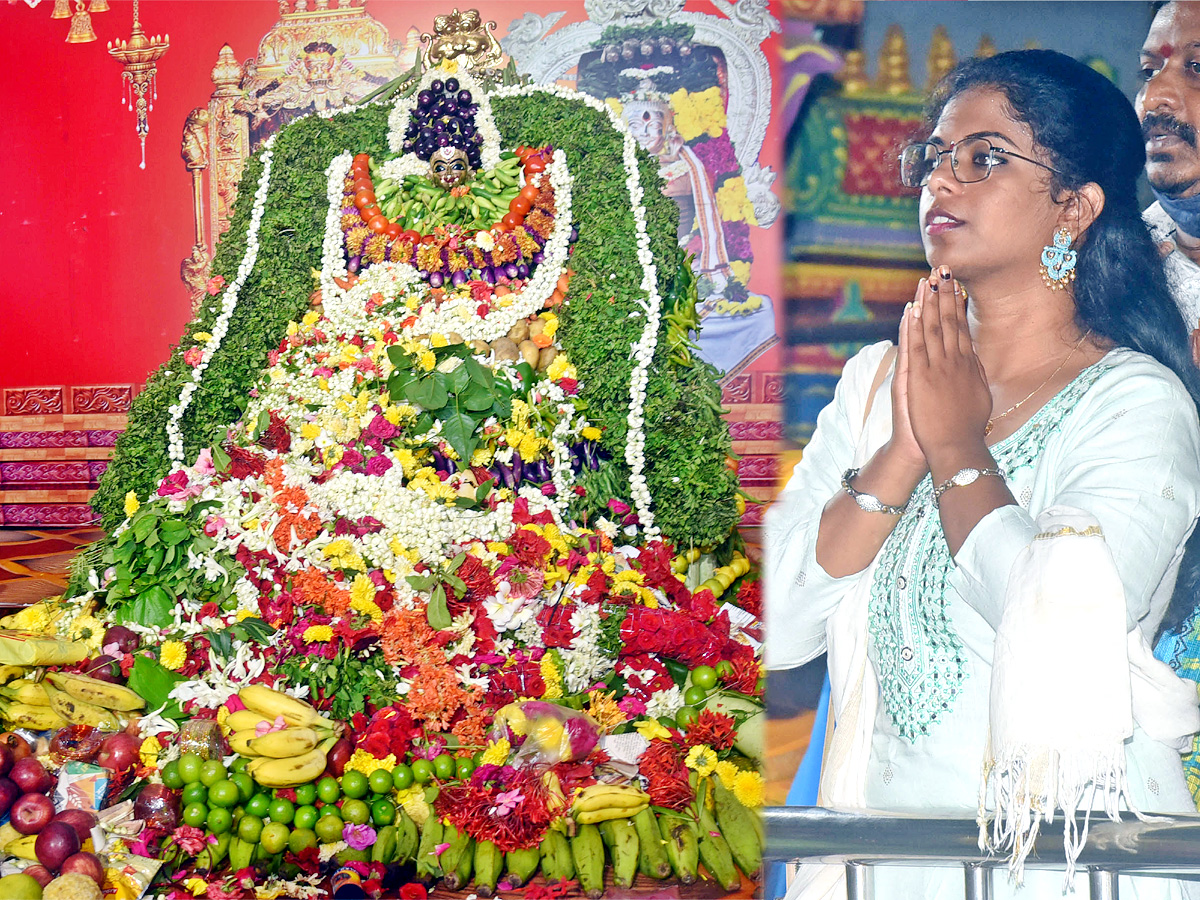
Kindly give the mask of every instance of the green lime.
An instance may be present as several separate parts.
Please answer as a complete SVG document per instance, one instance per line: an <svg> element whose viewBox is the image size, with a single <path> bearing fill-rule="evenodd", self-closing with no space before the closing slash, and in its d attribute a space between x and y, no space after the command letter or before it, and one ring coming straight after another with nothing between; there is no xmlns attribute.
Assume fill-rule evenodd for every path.
<svg viewBox="0 0 1200 900"><path fill-rule="evenodd" d="M684 706L677 711L675 717L680 728L686 728L695 722L700 712L695 707L689 706Z"/></svg>
<svg viewBox="0 0 1200 900"><path fill-rule="evenodd" d="M235 773L230 776L229 780L237 786L239 793L239 802L244 803L252 797L255 791L255 786L251 777L244 773Z"/></svg>
<svg viewBox="0 0 1200 900"><path fill-rule="evenodd" d="M237 784L229 779L224 779L214 783L209 789L208 803L212 806L229 809L241 802L240 790Z"/></svg>
<svg viewBox="0 0 1200 900"><path fill-rule="evenodd" d="M735 673L735 669L732 663L728 660L721 660L716 667L716 673L722 679L731 677Z"/></svg>
<svg viewBox="0 0 1200 900"><path fill-rule="evenodd" d="M456 775L459 780L464 781L468 780L476 767L475 763L469 758L459 758L456 763Z"/></svg>
<svg viewBox="0 0 1200 900"><path fill-rule="evenodd" d="M290 830L287 825L280 822L270 822L263 827L259 844L268 855L277 855L287 849L290 836Z"/></svg>
<svg viewBox="0 0 1200 900"><path fill-rule="evenodd" d="M391 772L384 769L377 769L371 773L368 779L369 787L371 792L377 794L388 794L393 788L393 778Z"/></svg>
<svg viewBox="0 0 1200 900"><path fill-rule="evenodd" d="M245 811L247 815L252 815L260 818L264 818L268 815L271 799L266 793L257 793L246 802L245 807Z"/></svg>
<svg viewBox="0 0 1200 900"><path fill-rule="evenodd" d="M692 706L698 706L704 703L709 692L700 687L694 685L685 691L683 697L685 704Z"/></svg>
<svg viewBox="0 0 1200 900"><path fill-rule="evenodd" d="M369 789L369 783L368 779L362 772L355 770L349 770L343 773L341 781L341 789L343 794L347 797L356 799L365 796Z"/></svg>
<svg viewBox="0 0 1200 900"><path fill-rule="evenodd" d="M393 787L397 790L403 790L412 785L414 780L412 768L406 764L402 763L396 766L392 772Z"/></svg>
<svg viewBox="0 0 1200 900"><path fill-rule="evenodd" d="M337 779L332 776L325 776L318 781L316 785L317 794L320 800L328 804L336 803L341 795L341 789Z"/></svg>
<svg viewBox="0 0 1200 900"><path fill-rule="evenodd" d="M217 835L227 833L232 828L232 814L229 809L217 807L214 807L209 810L206 820L208 830Z"/></svg>
<svg viewBox="0 0 1200 900"><path fill-rule="evenodd" d="M315 831L321 843L331 843L343 840L344 823L340 815L327 815L320 818L315 827Z"/></svg>
<svg viewBox="0 0 1200 900"><path fill-rule="evenodd" d="M320 814L316 807L310 804L310 805L299 806L296 810L292 824L294 829L310 829L314 827L319 818Z"/></svg>
<svg viewBox="0 0 1200 900"><path fill-rule="evenodd" d="M227 778L227 770L221 761L216 759L212 759L203 763L200 773L199 779L201 783L209 787L216 782Z"/></svg>
<svg viewBox="0 0 1200 900"><path fill-rule="evenodd" d="M178 790L183 787L184 781L180 773L178 760L172 760L163 767L160 773L165 786L173 790Z"/></svg>
<svg viewBox="0 0 1200 900"><path fill-rule="evenodd" d="M208 793L208 788L200 782L194 782L187 785L183 790L181 796L181 802L185 805L196 803L207 805Z"/></svg>
<svg viewBox="0 0 1200 900"><path fill-rule="evenodd" d="M185 824L194 827L199 827L205 824L209 812L207 806L202 803L190 803L183 809L182 819Z"/></svg>
<svg viewBox="0 0 1200 900"><path fill-rule="evenodd" d="M386 826L394 823L396 818L396 807L392 802L383 798L374 801L371 807L371 820L374 825L379 826Z"/></svg>
<svg viewBox="0 0 1200 900"><path fill-rule="evenodd" d="M258 843L264 826L262 818L252 815L244 815L238 825L238 837L242 840L248 843Z"/></svg>
<svg viewBox="0 0 1200 900"><path fill-rule="evenodd" d="M231 771L236 774L241 774L246 772L248 766L251 761L249 758L241 756L237 756L230 767Z"/></svg>
<svg viewBox="0 0 1200 900"><path fill-rule="evenodd" d="M179 775L184 784L189 784L199 781L201 769L205 761L197 754L191 752L182 754L178 761L178 769Z"/></svg>
<svg viewBox="0 0 1200 900"><path fill-rule="evenodd" d="M311 782L295 787L295 801L298 806L312 805L316 802L317 796L317 789L315 783Z"/></svg>
<svg viewBox="0 0 1200 900"><path fill-rule="evenodd" d="M269 816L272 822L281 823L285 825L291 824L295 816L295 806L290 800L283 798L277 798L271 801L269 808Z"/></svg>
<svg viewBox="0 0 1200 900"><path fill-rule="evenodd" d="M371 810L365 801L358 799L348 799L342 802L341 811L342 819L346 822L357 825L365 824L370 820Z"/></svg>
<svg viewBox="0 0 1200 900"><path fill-rule="evenodd" d="M414 780L417 784L426 784L432 777L434 772L433 763L425 759L418 759L413 762L411 767Z"/></svg>
<svg viewBox="0 0 1200 900"><path fill-rule="evenodd" d="M441 753L433 761L434 773L438 780L445 781L454 777L456 769L456 762L454 757L447 753Z"/></svg>
<svg viewBox="0 0 1200 900"><path fill-rule="evenodd" d="M306 849L315 848L318 843L318 837L314 830L310 828L297 828L291 832L289 839L288 846L292 853L298 854Z"/></svg>
<svg viewBox="0 0 1200 900"><path fill-rule="evenodd" d="M706 691L710 691L717 686L718 676L717 670L710 666L706 665L701 665L692 670L691 675L693 685Z"/></svg>
<svg viewBox="0 0 1200 900"><path fill-rule="evenodd" d="M338 806L326 804L319 808L319 818L327 817L332 815L340 817L340 810Z"/></svg>

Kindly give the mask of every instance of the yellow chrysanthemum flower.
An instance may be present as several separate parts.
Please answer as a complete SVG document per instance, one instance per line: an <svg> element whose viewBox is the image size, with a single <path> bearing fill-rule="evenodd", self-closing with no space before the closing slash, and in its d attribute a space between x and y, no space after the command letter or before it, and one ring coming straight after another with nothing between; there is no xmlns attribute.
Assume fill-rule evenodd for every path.
<svg viewBox="0 0 1200 900"><path fill-rule="evenodd" d="M517 451L525 462L532 462L539 457L544 440L527 431L522 437Z"/></svg>
<svg viewBox="0 0 1200 900"><path fill-rule="evenodd" d="M441 348L447 346L449 342L445 336L440 333L434 332L430 338L430 345L434 348Z"/></svg>
<svg viewBox="0 0 1200 900"><path fill-rule="evenodd" d="M213 339L213 335L210 333L200 331L202 332L195 332L192 336L195 341L199 343L208 343Z"/></svg>
<svg viewBox="0 0 1200 900"><path fill-rule="evenodd" d="M238 610L236 614L236 621L239 622L243 621L248 618L255 617L260 617L259 611L252 609L244 608Z"/></svg>
<svg viewBox="0 0 1200 900"><path fill-rule="evenodd" d="M734 260L729 263L730 268L736 280L743 284L747 284L750 278L751 265L748 261L742 260ZM761 300L758 304L761 305Z"/></svg>
<svg viewBox="0 0 1200 900"><path fill-rule="evenodd" d="M737 775L742 771L735 764L728 760L722 760L717 763L714 771L723 786L732 792Z"/></svg>
<svg viewBox="0 0 1200 900"><path fill-rule="evenodd" d="M302 320L302 324L310 327L318 322L321 314L314 310L311 310L305 314Z"/></svg>
<svg viewBox="0 0 1200 900"><path fill-rule="evenodd" d="M545 325L542 332L548 337L553 337L556 332L559 325L559 321L556 315L550 312L541 314L545 321Z"/></svg>
<svg viewBox="0 0 1200 900"><path fill-rule="evenodd" d="M491 552L500 555L507 555L509 552L509 547L505 542L490 541L484 546Z"/></svg>
<svg viewBox="0 0 1200 900"><path fill-rule="evenodd" d="M494 456L494 448L487 446L476 449L473 453L470 462L472 466L489 466Z"/></svg>
<svg viewBox="0 0 1200 900"><path fill-rule="evenodd" d="M705 776L714 772L718 761L715 751L709 745L698 745L691 748L688 753L685 762L686 766L693 769L701 776Z"/></svg>
<svg viewBox="0 0 1200 900"><path fill-rule="evenodd" d="M431 809L424 797L424 786L413 785L394 794L396 803L400 806L419 827L423 826L431 813Z"/></svg>
<svg viewBox="0 0 1200 900"><path fill-rule="evenodd" d="M307 627L302 636L303 641L307 643L327 642L331 641L333 636L332 629L329 625L314 625Z"/></svg>
<svg viewBox="0 0 1200 900"><path fill-rule="evenodd" d="M297 334L299 330L299 326L297 322L293 321L288 321L286 328L286 333L289 337Z"/></svg>
<svg viewBox="0 0 1200 900"><path fill-rule="evenodd" d="M586 440L598 441L602 435L601 429L595 426L587 426L581 430L581 436Z"/></svg>
<svg viewBox="0 0 1200 900"><path fill-rule="evenodd" d="M353 552L353 547L348 538L338 538L331 542L323 548L322 553L327 558L341 557L346 554Z"/></svg>
<svg viewBox="0 0 1200 900"><path fill-rule="evenodd" d="M744 221L752 225L757 224L753 206L747 195L744 180L739 176L725 181L715 195L718 211L724 221Z"/></svg>
<svg viewBox="0 0 1200 900"><path fill-rule="evenodd" d="M480 765L503 765L507 760L511 749L511 745L507 738L502 738L498 741L490 742L487 747L481 755L480 760Z"/></svg>
<svg viewBox="0 0 1200 900"><path fill-rule="evenodd" d="M182 641L167 640L162 645L160 655L160 663L166 668L173 671L180 669L185 663L187 658L186 647Z"/></svg>
<svg viewBox="0 0 1200 900"><path fill-rule="evenodd" d="M92 615L80 615L71 623L70 634L73 640L83 643L88 649L90 656L99 652L107 626Z"/></svg>
<svg viewBox="0 0 1200 900"><path fill-rule="evenodd" d="M546 373L547 377L553 381L557 381L565 377L574 377L573 367L565 354L560 352L550 364L547 368Z"/></svg>
<svg viewBox="0 0 1200 900"><path fill-rule="evenodd" d="M744 806L751 809L760 807L764 804L765 796L765 784L762 775L756 771L748 770L740 772L734 779L733 792L737 800Z"/></svg>
<svg viewBox="0 0 1200 900"><path fill-rule="evenodd" d="M196 897L204 896L208 891L208 884L203 878L197 877L192 877L187 879L184 883L185 888L191 892Z"/></svg>
<svg viewBox="0 0 1200 900"><path fill-rule="evenodd" d="M140 507L140 503L134 491L130 491L125 495L124 502L124 511L126 516L130 517L134 515Z"/></svg>
<svg viewBox="0 0 1200 900"><path fill-rule="evenodd" d="M143 740L139 750L139 754L142 765L148 768L156 767L158 757L162 749L162 745L156 736L152 735Z"/></svg>
<svg viewBox="0 0 1200 900"><path fill-rule="evenodd" d="M627 720L627 716L620 708L614 698L616 692L604 692L595 690L588 693L589 703L586 710L600 725L604 732L610 732L621 725Z"/></svg>
<svg viewBox="0 0 1200 900"><path fill-rule="evenodd" d="M383 612L374 600L377 589L373 581L365 575L360 574L355 577L350 590L351 598L351 609L367 615L377 624L382 622Z"/></svg>
<svg viewBox="0 0 1200 900"><path fill-rule="evenodd" d="M704 91L691 93L684 87L672 93L670 98L676 129L685 141L691 141L705 134L711 137L719 137L726 127L726 115L719 87L714 86Z"/></svg>
<svg viewBox="0 0 1200 900"><path fill-rule="evenodd" d="M431 350L425 350L419 354L418 362L423 371L430 371L436 366L436 357Z"/></svg>
<svg viewBox="0 0 1200 900"><path fill-rule="evenodd" d="M369 777L375 771L381 769L391 772L397 765L397 761L394 755L390 754L382 759L377 758L363 749L357 749L346 763L345 770L358 771Z"/></svg>
<svg viewBox="0 0 1200 900"><path fill-rule="evenodd" d="M303 439L314 440L320 436L321 432L320 426L315 423L307 422L301 425L300 434Z"/></svg>
<svg viewBox="0 0 1200 900"><path fill-rule="evenodd" d="M636 722L635 729L640 735L648 740L663 739L670 739L671 735L670 731L654 718Z"/></svg>
<svg viewBox="0 0 1200 900"><path fill-rule="evenodd" d="M617 98L606 98L605 102L615 113L618 118L623 117L623 105Z"/></svg>
<svg viewBox="0 0 1200 900"><path fill-rule="evenodd" d="M547 653L541 659L539 665L542 678L545 685L545 689L542 695L543 699L555 699L563 697L563 687L562 676L553 654Z"/></svg>

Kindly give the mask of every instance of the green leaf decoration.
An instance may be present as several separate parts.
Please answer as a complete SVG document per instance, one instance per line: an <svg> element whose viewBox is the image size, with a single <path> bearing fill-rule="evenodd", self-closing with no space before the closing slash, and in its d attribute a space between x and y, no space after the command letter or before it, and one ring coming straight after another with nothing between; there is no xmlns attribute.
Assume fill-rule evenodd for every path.
<svg viewBox="0 0 1200 900"><path fill-rule="evenodd" d="M427 606L427 619L431 627L436 630L442 630L450 627L452 620L448 609L447 600L444 590L439 583L432 593L430 601Z"/></svg>
<svg viewBox="0 0 1200 900"><path fill-rule="evenodd" d="M135 622L144 625L161 628L173 622L173 613L176 601L163 587L156 585L138 595L134 601L121 608L117 615L118 621L122 623Z"/></svg>
<svg viewBox="0 0 1200 900"><path fill-rule="evenodd" d="M143 654L137 654L127 682L128 687L136 692L145 699L149 710L154 710L166 703L166 707L162 713L164 717L179 721L187 717L176 700L169 700L168 696L173 688L184 678L167 669L156 660Z"/></svg>
<svg viewBox="0 0 1200 900"><path fill-rule="evenodd" d="M455 451L461 460L468 464L478 444L478 439L476 433L477 424L475 418L465 413L455 412L441 417L443 424L442 435Z"/></svg>

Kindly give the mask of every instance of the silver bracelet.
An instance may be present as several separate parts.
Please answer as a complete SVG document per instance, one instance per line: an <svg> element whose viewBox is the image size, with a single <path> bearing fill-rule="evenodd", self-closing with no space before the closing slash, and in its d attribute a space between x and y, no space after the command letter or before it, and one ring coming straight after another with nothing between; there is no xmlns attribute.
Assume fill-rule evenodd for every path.
<svg viewBox="0 0 1200 900"><path fill-rule="evenodd" d="M933 496L934 504L938 506L941 496L954 487L965 486L973 483L980 478L986 476L995 476L1003 479L1004 475L999 468L989 468L979 469L972 467L966 467L961 469L950 478L936 487Z"/></svg>
<svg viewBox="0 0 1200 900"><path fill-rule="evenodd" d="M877 512L895 516L901 516L907 511L908 505L907 500L904 506L892 506L884 503L874 495L858 491L851 485L850 480L859 474L861 468L852 468L845 471L841 480L841 487L857 504L865 512Z"/></svg>

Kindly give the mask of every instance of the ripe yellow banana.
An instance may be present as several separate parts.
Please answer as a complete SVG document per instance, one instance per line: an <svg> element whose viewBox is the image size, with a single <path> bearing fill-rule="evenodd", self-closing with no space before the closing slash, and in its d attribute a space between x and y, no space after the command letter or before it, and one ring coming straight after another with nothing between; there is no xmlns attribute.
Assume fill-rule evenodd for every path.
<svg viewBox="0 0 1200 900"><path fill-rule="evenodd" d="M319 744L321 737L316 730L306 727L290 727L279 731L269 732L248 742L251 752L260 756L282 759L301 756L313 750Z"/></svg>
<svg viewBox="0 0 1200 900"><path fill-rule="evenodd" d="M77 725L89 725L112 731L121 730L122 724L114 712L76 698L49 685L44 686L50 701L50 708L69 723Z"/></svg>
<svg viewBox="0 0 1200 900"><path fill-rule="evenodd" d="M249 742L255 739L259 736L255 728L252 727L235 732L228 736L228 742L230 747L233 752L246 757L255 757L261 755L254 752L249 746Z"/></svg>
<svg viewBox="0 0 1200 900"><path fill-rule="evenodd" d="M48 672L46 678L53 685L78 700L106 709L121 711L132 711L146 708L145 700L133 690L123 685L114 684L81 674Z"/></svg>
<svg viewBox="0 0 1200 900"><path fill-rule="evenodd" d="M22 678L30 672L30 668L25 666L5 665L0 665L0 683L6 684L18 678Z"/></svg>
<svg viewBox="0 0 1200 900"><path fill-rule="evenodd" d="M2 848L10 842L18 839L22 837L21 833L17 831L11 822L7 822L2 826L0 826L0 848Z"/></svg>
<svg viewBox="0 0 1200 900"><path fill-rule="evenodd" d="M330 737L308 752L300 756L282 759L259 757L251 761L247 768L247 772L260 786L273 788L292 787L312 781L325 770L327 759L327 752L337 738Z"/></svg>
<svg viewBox="0 0 1200 900"><path fill-rule="evenodd" d="M245 686L239 691L238 696L248 709L252 710L271 720L281 715L288 724L305 727L334 727L334 723L323 717L308 703L281 692L262 685L255 684Z"/></svg>
<svg viewBox="0 0 1200 900"><path fill-rule="evenodd" d="M16 856L20 858L37 862L38 860L35 851L35 844L38 835L32 834L30 835L22 836L4 845L3 850L4 854L10 856Z"/></svg>
<svg viewBox="0 0 1200 900"><path fill-rule="evenodd" d="M237 732L249 729L256 729L260 723L265 723L272 728L276 723L274 718L268 719L261 714L249 709L244 709L229 714L225 720L223 727L229 732Z"/></svg>
<svg viewBox="0 0 1200 900"><path fill-rule="evenodd" d="M639 788L629 785L594 784L581 789L576 795L573 806L574 813L599 811L598 810L615 808L624 810L648 804L649 796ZM620 815L633 815L623 811Z"/></svg>
<svg viewBox="0 0 1200 900"><path fill-rule="evenodd" d="M9 683L0 689L0 695L19 703L23 703L32 706L48 707L50 702L42 683L26 679L21 679Z"/></svg>
<svg viewBox="0 0 1200 900"><path fill-rule="evenodd" d="M19 703L2 703L0 707L0 717L10 726L14 728L25 728L36 731L51 730L64 727L71 724L49 706L35 706Z"/></svg>

